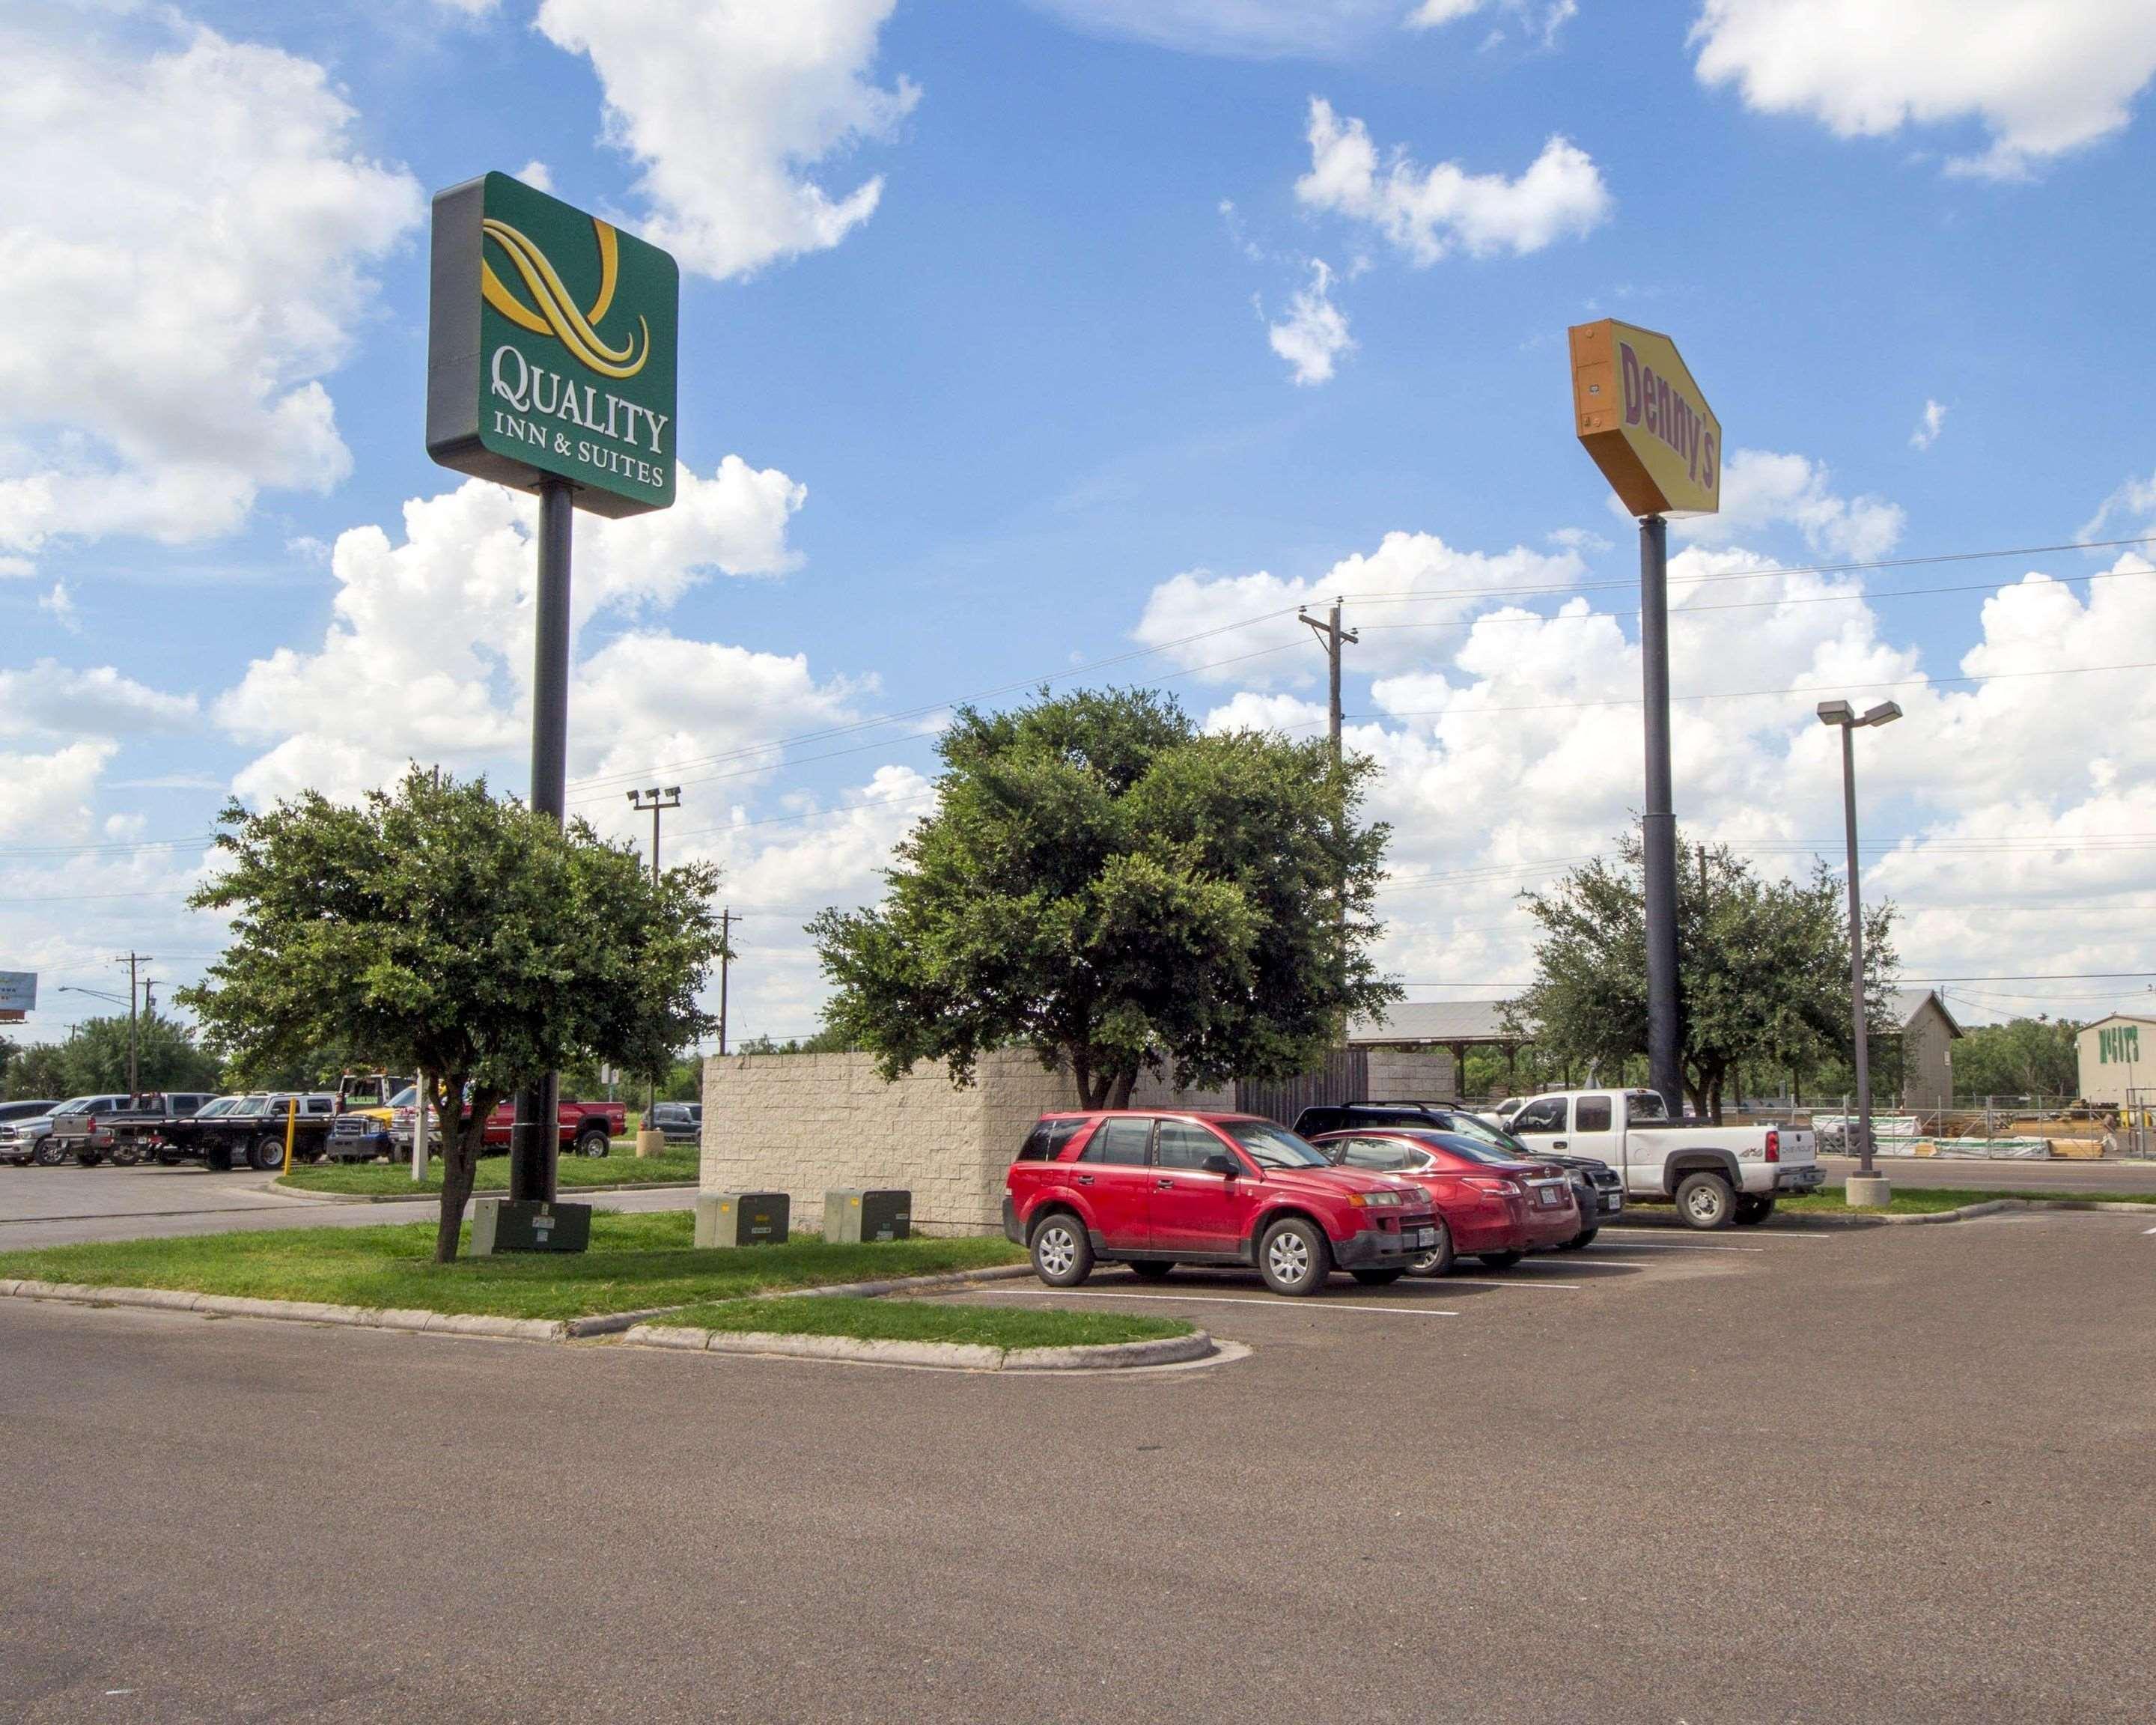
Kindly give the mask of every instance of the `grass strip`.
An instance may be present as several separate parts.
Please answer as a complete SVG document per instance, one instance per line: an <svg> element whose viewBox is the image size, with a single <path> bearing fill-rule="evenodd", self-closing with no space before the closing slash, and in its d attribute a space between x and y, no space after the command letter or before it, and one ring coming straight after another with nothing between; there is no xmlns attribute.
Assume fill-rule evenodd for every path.
<svg viewBox="0 0 2156 1725"><path fill-rule="evenodd" d="M1849 1206L1841 1191L1830 1188L1804 1194L1783 1194L1777 1199L1777 1215L1936 1214L2002 1199L2017 1199L2047 1201L2156 1204L2156 1193L2104 1193L2074 1190L1984 1189L1895 1186L1886 1208Z"/></svg>
<svg viewBox="0 0 2156 1725"><path fill-rule="evenodd" d="M755 1332L983 1345L1008 1349L1102 1345L1188 1336L1194 1327L1185 1321L1116 1312L1040 1310L922 1300L826 1298L738 1301L699 1306L656 1321L667 1325L737 1333Z"/></svg>
<svg viewBox="0 0 2156 1725"><path fill-rule="evenodd" d="M424 1178L415 1183L410 1177L408 1163L325 1163L298 1166L277 1183L290 1189L341 1194L413 1196L439 1194L442 1165L438 1158L430 1160ZM693 1182L699 1178L700 1155L695 1147L684 1147L655 1158L640 1159L624 1153L594 1158L564 1154L557 1160L557 1184L562 1191L591 1187ZM508 1190L510 1160L506 1154L482 1158L477 1167L474 1191L480 1195Z"/></svg>
<svg viewBox="0 0 2156 1725"><path fill-rule="evenodd" d="M716 1251L693 1248L694 1217L686 1212L628 1214L600 1211L593 1215L590 1251L463 1259L449 1267L432 1264L434 1224L272 1230L69 1245L0 1253L0 1276L69 1283L174 1289L254 1297L552 1319L747 1297L789 1289L974 1269L1023 1261L1024 1254L998 1235L843 1245L808 1238L782 1245Z"/></svg>

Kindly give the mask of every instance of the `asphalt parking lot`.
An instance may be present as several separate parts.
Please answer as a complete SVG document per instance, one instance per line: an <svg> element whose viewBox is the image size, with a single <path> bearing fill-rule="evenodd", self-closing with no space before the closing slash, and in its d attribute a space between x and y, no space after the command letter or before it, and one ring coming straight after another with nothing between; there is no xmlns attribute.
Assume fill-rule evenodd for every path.
<svg viewBox="0 0 2156 1725"><path fill-rule="evenodd" d="M2138 1720L2148 1717L2156 1511L2156 1239L2136 1217L2031 1213L1934 1227L1694 1236L1649 1229L1500 1274L1278 1301L1250 1279L1211 1272L1146 1289L1104 1271L1086 1303L1182 1310L1252 1351L1233 1364L1122 1377L1017 1378L444 1338L0 1301L10 1562L0 1567L0 1716L13 1719L1239 1720ZM993 1298L1076 1301L1007 1283Z"/></svg>

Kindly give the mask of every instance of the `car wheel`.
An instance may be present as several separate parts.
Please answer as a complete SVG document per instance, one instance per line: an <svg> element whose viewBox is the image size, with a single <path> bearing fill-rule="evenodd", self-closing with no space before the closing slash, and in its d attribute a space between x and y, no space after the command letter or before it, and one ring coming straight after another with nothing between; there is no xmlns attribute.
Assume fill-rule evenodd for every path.
<svg viewBox="0 0 2156 1725"><path fill-rule="evenodd" d="M1330 1245L1322 1231L1312 1223L1299 1218L1288 1218L1274 1225L1263 1237L1258 1255L1260 1270L1267 1286L1276 1293L1292 1296L1312 1294L1321 1288L1332 1268Z"/></svg>
<svg viewBox="0 0 2156 1725"><path fill-rule="evenodd" d="M1357 1282L1364 1286L1389 1286L1397 1281L1406 1273L1405 1266L1399 1267L1371 1267L1353 1269L1351 1273Z"/></svg>
<svg viewBox="0 0 2156 1725"><path fill-rule="evenodd" d="M1776 1202L1774 1198L1742 1194L1738 1198L1734 1220L1737 1226L1755 1226L1766 1221L1774 1212Z"/></svg>
<svg viewBox="0 0 2156 1725"><path fill-rule="evenodd" d="M1414 1255L1409 1261L1408 1272L1418 1277L1431 1277L1445 1275L1453 1267L1455 1258L1454 1244L1448 1227L1441 1221L1437 1224L1438 1243L1435 1247Z"/></svg>
<svg viewBox="0 0 2156 1725"><path fill-rule="evenodd" d="M92 1149L85 1148L74 1153L75 1160L82 1166L86 1168L97 1166L102 1158L99 1153Z"/></svg>
<svg viewBox="0 0 2156 1725"><path fill-rule="evenodd" d="M183 1158L178 1152L167 1150L161 1150L156 1153L157 1163L165 1167L178 1166Z"/></svg>
<svg viewBox="0 0 2156 1725"><path fill-rule="evenodd" d="M249 1148L249 1160L251 1166L258 1171L268 1171L282 1168L285 1149L282 1137L276 1135L265 1133L255 1140Z"/></svg>
<svg viewBox="0 0 2156 1725"><path fill-rule="evenodd" d="M588 1129L579 1133L575 1141L574 1147L577 1154L591 1158L604 1158L610 1153L610 1137L603 1127Z"/></svg>
<svg viewBox="0 0 2156 1725"><path fill-rule="evenodd" d="M141 1161L141 1154L139 1146L131 1143L122 1143L116 1146L111 1154L116 1165L121 1167L133 1167Z"/></svg>
<svg viewBox="0 0 2156 1725"><path fill-rule="evenodd" d="M1498 1252L1479 1254L1480 1261L1488 1267L1497 1270L1509 1269L1522 1260L1524 1253L1516 1250L1505 1250Z"/></svg>
<svg viewBox="0 0 2156 1725"><path fill-rule="evenodd" d="M1039 1222L1032 1234L1031 1251L1035 1274L1046 1285L1055 1287L1075 1287L1089 1278L1096 1261L1087 1230L1079 1218L1069 1211L1055 1211Z"/></svg>
<svg viewBox="0 0 2156 1725"><path fill-rule="evenodd" d="M205 1167L212 1172L230 1172L234 1168L233 1148L228 1144L218 1144L207 1147L204 1152Z"/></svg>
<svg viewBox="0 0 2156 1725"><path fill-rule="evenodd" d="M1164 1280L1175 1268L1174 1263L1153 1260L1132 1260L1127 1266L1134 1275L1143 1280L1156 1281Z"/></svg>
<svg viewBox="0 0 2156 1725"><path fill-rule="evenodd" d="M33 1154L33 1160L36 1165L43 1167L58 1166L65 1159L66 1153L64 1146L49 1138L39 1141Z"/></svg>
<svg viewBox="0 0 2156 1725"><path fill-rule="evenodd" d="M1700 1172L1685 1177L1677 1186L1675 1199L1680 1218L1691 1228L1702 1230L1719 1230L1731 1226L1737 1219L1737 1196L1729 1182L1719 1173Z"/></svg>
<svg viewBox="0 0 2156 1725"><path fill-rule="evenodd" d="M1589 1227L1564 1243L1561 1250L1576 1250L1584 1249L1593 1242L1599 1232L1599 1227Z"/></svg>

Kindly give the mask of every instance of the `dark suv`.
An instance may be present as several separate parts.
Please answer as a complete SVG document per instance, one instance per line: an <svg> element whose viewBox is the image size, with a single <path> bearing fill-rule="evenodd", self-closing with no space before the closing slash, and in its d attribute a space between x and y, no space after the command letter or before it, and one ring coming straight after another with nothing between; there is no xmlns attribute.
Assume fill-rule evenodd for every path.
<svg viewBox="0 0 2156 1725"><path fill-rule="evenodd" d="M1517 1158L1553 1164L1567 1172L1582 1221L1582 1232L1564 1245L1566 1250L1578 1250L1592 1242L1603 1222L1620 1214L1625 1203L1622 1176L1597 1158L1551 1153L1531 1147L1487 1119L1456 1105L1404 1101L1353 1103L1306 1108L1297 1117L1294 1131L1306 1139L1337 1132L1387 1127L1432 1130L1471 1137Z"/></svg>

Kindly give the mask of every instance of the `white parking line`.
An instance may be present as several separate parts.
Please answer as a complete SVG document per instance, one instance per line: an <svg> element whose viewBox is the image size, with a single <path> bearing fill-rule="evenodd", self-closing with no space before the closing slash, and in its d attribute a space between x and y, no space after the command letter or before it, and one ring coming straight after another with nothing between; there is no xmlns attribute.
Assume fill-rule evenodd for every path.
<svg viewBox="0 0 2156 1725"><path fill-rule="evenodd" d="M1460 1277L1449 1275L1439 1279L1442 1285L1576 1291L1584 1291L1584 1285L1536 1280L1526 1281Z"/></svg>
<svg viewBox="0 0 2156 1725"><path fill-rule="evenodd" d="M1235 1303L1255 1305L1286 1312L1319 1310L1457 1317L1459 1312L1410 1305L1376 1306L1346 1303L1322 1299L1309 1304L1293 1303L1284 1299L1169 1294L1152 1295L1102 1291L1037 1289L1028 1291L1045 1296L1059 1294L1065 1296L1130 1299L1181 1303Z"/></svg>
<svg viewBox="0 0 2156 1725"><path fill-rule="evenodd" d="M2156 1228L2151 1228L2147 1230L2143 1230L2144 1235L2156 1235Z"/></svg>
<svg viewBox="0 0 2156 1725"><path fill-rule="evenodd" d="M1614 1251L1671 1250L1763 1255L1767 1248L1718 1245L1676 1242L1639 1241L1611 1244L1606 1250Z"/></svg>

